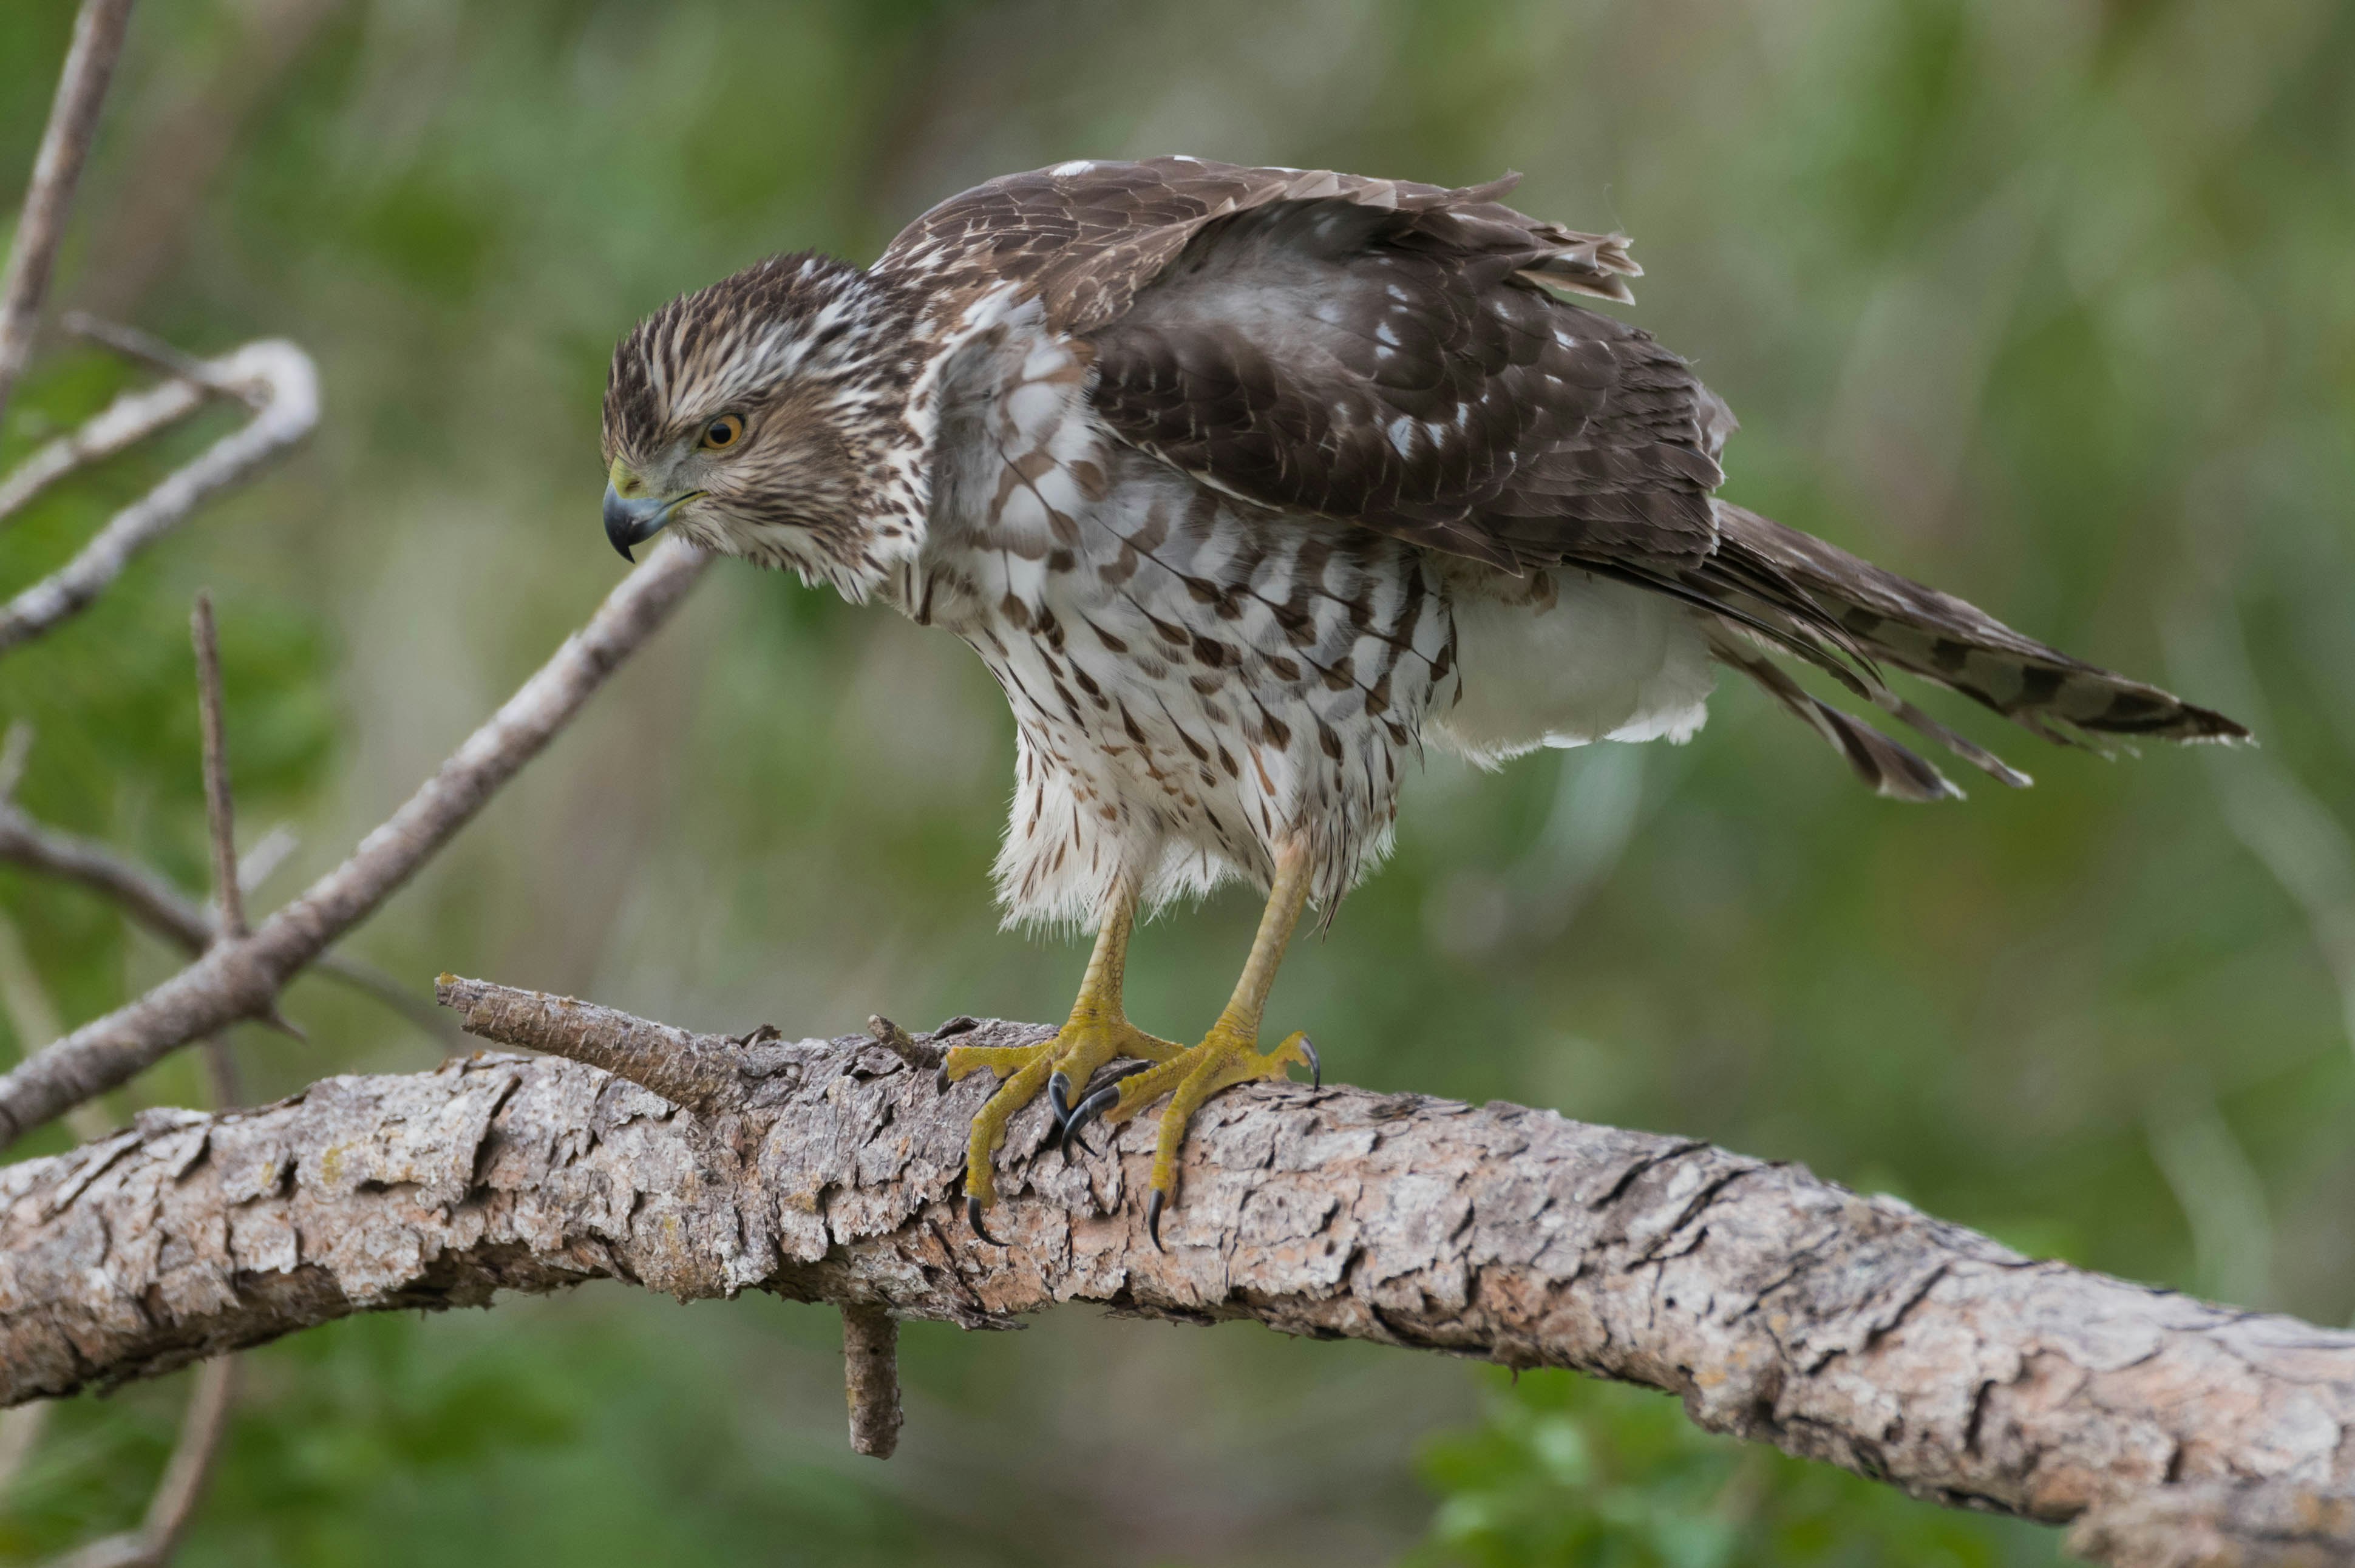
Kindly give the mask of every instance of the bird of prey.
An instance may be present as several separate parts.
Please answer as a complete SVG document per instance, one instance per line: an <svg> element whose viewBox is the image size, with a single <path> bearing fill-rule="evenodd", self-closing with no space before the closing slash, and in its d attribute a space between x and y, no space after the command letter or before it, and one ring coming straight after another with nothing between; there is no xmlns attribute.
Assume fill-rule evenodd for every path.
<svg viewBox="0 0 2355 1568"><path fill-rule="evenodd" d="M1046 1091L1066 1140L1094 1117L1121 1124L1163 1100L1146 1216L1156 1246L1188 1118L1220 1089L1318 1065L1304 1035L1260 1049L1263 1005L1306 904L1329 911L1388 849L1401 768L1433 742L1487 765L1540 747L1691 737L1720 666L1740 672L1819 734L1882 796L1927 801L1961 793L1923 756L1802 687L1780 660L1798 660L2008 785L2030 781L1891 688L1891 669L1955 689L2050 741L2243 739L2233 720L2026 638L1977 609L1715 496L1732 415L1680 359L1635 326L1564 296L1631 303L1626 238L1567 230L1503 205L1512 177L1468 188L1170 157L1073 162L989 181L917 218L868 270L811 252L773 258L656 310L618 345L603 406L604 528L622 553L660 530L890 606L966 641L1002 687L1018 721L1018 788L996 880L1011 919L1092 925L1096 942L1068 1023L1038 1046L951 1051L946 1078L988 1070L1004 1080L972 1125L964 1196L976 1232L993 1198L993 1156L1010 1115ZM1231 999L1199 1044L1181 1047L1127 1021L1121 984L1138 912L1232 878L1263 890L1267 906Z"/></svg>

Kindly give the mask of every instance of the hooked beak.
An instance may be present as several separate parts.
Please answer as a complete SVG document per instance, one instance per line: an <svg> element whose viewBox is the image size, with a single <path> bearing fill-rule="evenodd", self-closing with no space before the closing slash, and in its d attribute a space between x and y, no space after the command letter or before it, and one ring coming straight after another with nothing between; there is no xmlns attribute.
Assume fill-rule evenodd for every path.
<svg viewBox="0 0 2355 1568"><path fill-rule="evenodd" d="M607 538L625 560L634 561L631 548L654 537L667 524L677 508L700 493L692 492L668 498L647 496L627 498L610 481L603 496L602 517Z"/></svg>

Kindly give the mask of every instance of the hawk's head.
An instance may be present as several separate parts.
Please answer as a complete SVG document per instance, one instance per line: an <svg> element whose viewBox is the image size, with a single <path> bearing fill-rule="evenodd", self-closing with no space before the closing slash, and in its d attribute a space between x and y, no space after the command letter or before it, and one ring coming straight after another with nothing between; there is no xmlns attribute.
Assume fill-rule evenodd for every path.
<svg viewBox="0 0 2355 1568"><path fill-rule="evenodd" d="M919 546L924 507L921 440L908 419L913 365L908 313L885 288L857 268L826 256L805 253L773 258L665 306L630 331L615 349L604 401L602 439L610 475L602 512L608 537L623 555L668 525L704 547L830 582L850 598L863 599Z"/></svg>

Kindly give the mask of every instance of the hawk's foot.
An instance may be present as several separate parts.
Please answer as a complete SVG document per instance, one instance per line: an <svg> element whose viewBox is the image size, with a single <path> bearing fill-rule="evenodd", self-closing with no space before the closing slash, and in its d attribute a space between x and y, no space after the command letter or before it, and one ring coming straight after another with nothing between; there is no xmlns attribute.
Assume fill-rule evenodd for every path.
<svg viewBox="0 0 2355 1568"><path fill-rule="evenodd" d="M1171 1101L1161 1115L1147 1207L1148 1230L1157 1250L1161 1245L1157 1228L1164 1208L1175 1192L1178 1157L1190 1116L1213 1095L1231 1085L1255 1081L1284 1081L1294 1062L1309 1068L1313 1082L1321 1084L1321 1065L1308 1035L1295 1031L1270 1051L1259 1051L1255 1030L1222 1018L1200 1044L1092 1093L1071 1112L1063 1129L1067 1140L1097 1115L1114 1126L1127 1122L1166 1093Z"/></svg>
<svg viewBox="0 0 2355 1568"><path fill-rule="evenodd" d="M1003 1082L973 1121L969 1140L966 1177L966 1212L977 1233L991 1241L979 1217L995 1198L993 1156L1011 1118L1045 1090L1049 1093L1060 1135L1067 1135L1072 1125L1078 1093L1100 1068L1122 1056L1147 1063L1166 1061L1185 1054L1183 1047L1144 1032L1123 1018L1104 1018L1084 1008L1051 1039L1026 1047L950 1047L937 1077L943 1086L985 1069L997 1073Z"/></svg>

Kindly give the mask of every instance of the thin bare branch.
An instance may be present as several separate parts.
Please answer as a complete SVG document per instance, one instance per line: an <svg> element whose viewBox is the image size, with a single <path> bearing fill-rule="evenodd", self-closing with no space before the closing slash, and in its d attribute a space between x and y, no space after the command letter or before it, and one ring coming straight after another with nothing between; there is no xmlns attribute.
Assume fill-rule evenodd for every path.
<svg viewBox="0 0 2355 1568"><path fill-rule="evenodd" d="M259 408L264 399L254 386L224 379L213 367L163 339L127 325L111 322L81 311L69 311L59 323L69 333L98 344L128 359L157 370L170 379L192 383L211 393Z"/></svg>
<svg viewBox="0 0 2355 1568"><path fill-rule="evenodd" d="M121 573L133 555L185 521L203 501L245 478L310 433L318 420L317 376L308 355L290 342L267 339L245 346L212 365L223 379L262 386L269 400L244 426L223 438L108 522L80 553L55 573L27 589L0 609L0 653L5 653L53 629L83 609Z"/></svg>
<svg viewBox="0 0 2355 1568"><path fill-rule="evenodd" d="M998 1246L975 1237L958 1213L968 1124L992 1085L976 1074L946 1090L868 1038L742 1045L572 1001L453 978L442 990L474 1029L498 1040L664 1072L660 1041L683 1041L708 1109L698 1114L580 1061L482 1054L422 1076L327 1079L294 1100L221 1117L152 1111L133 1129L70 1154L0 1168L0 1400L16 1401L144 1376L355 1312L488 1304L496 1293L616 1278L694 1300L762 1288L786 1297L989 1328L1068 1300L1188 1322L1250 1318L1287 1332L1581 1371L1672 1391L1699 1424L1842 1466L1935 1501L2080 1526L2079 1543L2120 1568L2159 1568L2155 1520L2235 1542L2243 1563L2300 1561L2274 1551L2290 1530L2344 1552L2355 1470L2355 1334L2225 1308L2021 1255L1903 1205L1690 1140L1581 1125L1542 1112L1329 1087L1253 1085L1218 1097L1193 1122L1161 1252L1147 1238L1141 1202L1156 1135L1146 1117L1061 1153L1043 1099L1016 1118L999 1158ZM994 1046L1044 1038L1042 1026L984 1022L955 1040Z"/></svg>
<svg viewBox="0 0 2355 1568"><path fill-rule="evenodd" d="M0 414L4 414L16 384L30 357L39 315L73 198L125 35L132 0L83 0L4 272L0 271Z"/></svg>
<svg viewBox="0 0 2355 1568"><path fill-rule="evenodd" d="M223 943L142 997L80 1028L0 1078L0 1147L71 1106L127 1081L179 1047L239 1020L266 1016L282 987L396 891L572 719L612 673L665 622L705 571L707 557L674 539L666 541L613 591L592 617L388 820L368 835L348 859L240 941Z"/></svg>
<svg viewBox="0 0 2355 1568"><path fill-rule="evenodd" d="M49 485L82 467L102 461L196 412L208 400L203 387L176 379L125 393L70 433L54 439L38 447L0 482L0 521L15 514Z"/></svg>
<svg viewBox="0 0 2355 1568"><path fill-rule="evenodd" d="M186 895L159 873L123 858L97 842L46 827L0 795L0 861L79 885L116 903L136 923L194 956L213 944L218 930L217 914ZM451 1034L442 1016L421 995L375 965L349 955L330 952L314 960L311 967L387 1005L437 1039ZM240 885L249 885L252 880L241 863Z"/></svg>
<svg viewBox="0 0 2355 1568"><path fill-rule="evenodd" d="M203 777L213 859L215 898L219 912L218 941L233 942L250 934L245 913L234 827L234 805L226 752L224 705L217 628L208 592L197 594L191 618L191 634L197 672Z"/></svg>

